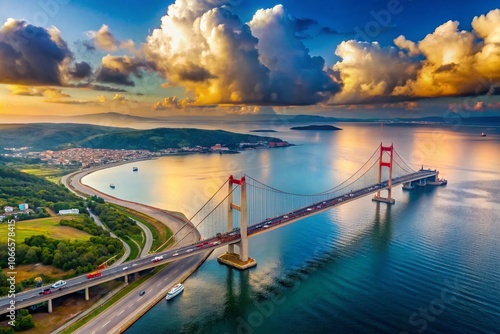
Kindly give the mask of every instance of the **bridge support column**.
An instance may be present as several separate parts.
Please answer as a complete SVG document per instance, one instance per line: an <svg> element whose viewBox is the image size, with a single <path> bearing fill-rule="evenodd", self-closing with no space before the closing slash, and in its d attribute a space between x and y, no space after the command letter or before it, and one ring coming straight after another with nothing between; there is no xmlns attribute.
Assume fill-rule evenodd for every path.
<svg viewBox="0 0 500 334"><path fill-rule="evenodd" d="M124 277L124 281L127 286L129 282L128 281L128 275L125 275Z"/></svg>
<svg viewBox="0 0 500 334"><path fill-rule="evenodd" d="M258 263L253 259L249 258L248 251L248 209L247 204L246 183L245 176L240 180L235 179L230 175L229 182L229 194L228 199L229 203L228 208L228 230L233 231L233 210L240 211L240 240L237 244L239 250L239 254L236 254L234 250L234 244L228 245L228 252L222 255L218 259L218 261L227 265L231 266L240 270L244 270L254 266ZM233 203L233 198L232 193L234 184L240 185L240 205Z"/></svg>
<svg viewBox="0 0 500 334"><path fill-rule="evenodd" d="M89 297L89 289L87 286L85 289L85 299L87 302L90 298Z"/></svg>
<svg viewBox="0 0 500 334"><path fill-rule="evenodd" d="M53 311L52 303L52 299L49 299L48 302L48 313L52 313Z"/></svg>
<svg viewBox="0 0 500 334"><path fill-rule="evenodd" d="M382 197L380 189L372 199L372 201L385 203L390 204L394 204L395 200L391 198L392 192L392 175L393 153L393 144L390 146L384 146L381 142L380 149L379 163L378 184L380 188L382 181L382 167L389 167L389 177L387 183L387 189L388 195L386 198ZM384 161L384 154L386 151L389 155L389 161Z"/></svg>

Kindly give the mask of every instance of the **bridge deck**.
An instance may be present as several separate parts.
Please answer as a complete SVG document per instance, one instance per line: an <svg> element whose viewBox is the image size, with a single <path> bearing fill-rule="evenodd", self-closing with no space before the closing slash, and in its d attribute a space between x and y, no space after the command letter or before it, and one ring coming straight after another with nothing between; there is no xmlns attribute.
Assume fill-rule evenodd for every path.
<svg viewBox="0 0 500 334"><path fill-rule="evenodd" d="M118 278L155 267L163 264L185 258L230 244L240 242L240 231L236 230L207 239L195 245L190 245L166 251L147 257L130 261L114 268L103 269L100 277L89 279L84 275L66 280L67 284L60 289L53 289L52 293L44 295L40 294L42 288L33 289L16 294L15 303L17 309L23 308L72 293ZM388 188L388 181L387 181L364 188L355 190L350 193L313 204L253 225L248 228L248 236L251 237L292 223L301 219L321 212ZM392 178L392 187L404 183L432 177L437 175L437 171L422 170L402 177ZM10 312L7 308L10 304L11 299L3 296L0 300L0 315ZM163 258L155 263L154 256L162 256Z"/></svg>

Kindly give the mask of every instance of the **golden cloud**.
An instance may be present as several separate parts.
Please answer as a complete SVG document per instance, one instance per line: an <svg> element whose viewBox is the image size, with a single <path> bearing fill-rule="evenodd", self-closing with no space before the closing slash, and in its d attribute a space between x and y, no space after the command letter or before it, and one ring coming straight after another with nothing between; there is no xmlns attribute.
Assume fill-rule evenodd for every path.
<svg viewBox="0 0 500 334"><path fill-rule="evenodd" d="M472 22L473 31L460 30L458 21L448 21L436 28L433 32L417 43L400 36L394 40L396 47L382 47L378 44L354 41L343 42L337 47L336 54L343 59L332 67L333 72L338 75L343 85L342 91L330 99L329 103L355 103L382 100L465 95L485 93L494 85L500 81L500 9L495 9L484 15L474 18Z"/></svg>

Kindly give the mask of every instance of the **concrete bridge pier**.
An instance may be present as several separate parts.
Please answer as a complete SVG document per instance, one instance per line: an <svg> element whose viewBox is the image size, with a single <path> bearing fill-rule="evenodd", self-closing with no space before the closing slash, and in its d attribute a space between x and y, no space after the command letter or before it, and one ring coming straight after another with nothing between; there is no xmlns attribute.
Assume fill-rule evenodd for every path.
<svg viewBox="0 0 500 334"><path fill-rule="evenodd" d="M419 186L423 187L427 185L427 179L425 178L418 180L417 184L416 182L417 186Z"/></svg>
<svg viewBox="0 0 500 334"><path fill-rule="evenodd" d="M52 303L52 299L49 299L48 302L48 313L52 313L53 311Z"/></svg>
<svg viewBox="0 0 500 334"><path fill-rule="evenodd" d="M128 275L125 275L124 277L124 281L127 286L129 282L128 281Z"/></svg>
<svg viewBox="0 0 500 334"><path fill-rule="evenodd" d="M89 289L87 286L85 289L85 299L87 302L90 298L89 297Z"/></svg>
<svg viewBox="0 0 500 334"><path fill-rule="evenodd" d="M233 231L233 214L234 210L240 211L240 242L236 243L239 249L239 254L236 254L234 248L234 244L228 245L228 252L218 257L219 262L240 270L244 270L256 266L257 262L253 259L249 258L248 245L248 237L247 233L248 225L248 209L247 204L246 183L245 176L240 180L235 179L230 175L229 181L228 212L228 231ZM232 193L234 184L240 185L240 205L233 203L233 197Z"/></svg>

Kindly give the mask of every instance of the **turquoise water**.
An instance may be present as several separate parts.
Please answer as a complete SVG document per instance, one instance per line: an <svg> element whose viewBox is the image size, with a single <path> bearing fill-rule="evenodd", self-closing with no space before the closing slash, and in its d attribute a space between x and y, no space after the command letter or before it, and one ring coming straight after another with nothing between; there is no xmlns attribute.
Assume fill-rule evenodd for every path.
<svg viewBox="0 0 500 334"><path fill-rule="evenodd" d="M134 174L130 164L97 172L85 178L84 182L119 197L189 214L193 214L230 174L237 176L245 173L274 187L291 192L312 193L323 191L343 181L361 166L380 142L393 143L400 155L417 169L421 166L436 168L449 180L448 186L419 188L409 192L398 188L393 191L395 206L374 203L367 197L250 239L250 255L259 262L256 268L242 272L217 264L216 257L225 250L217 250L185 283L186 289L180 297L168 303L163 299L125 333L457 333L497 333L500 322L500 206L500 129L490 129L486 138L479 137L482 128L443 129L432 127L385 126L341 124L342 132L293 132L279 126L280 132L270 134L299 145L283 149L250 151L237 155L198 155L167 157L132 164L140 169ZM247 124L221 127L245 133L252 129L269 128L269 125ZM116 183L116 190L108 187L110 182Z"/></svg>

